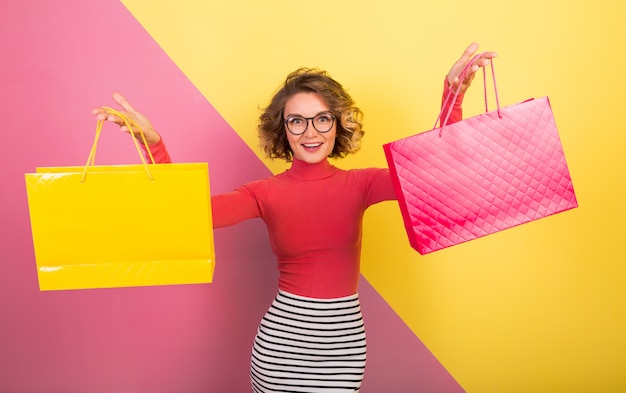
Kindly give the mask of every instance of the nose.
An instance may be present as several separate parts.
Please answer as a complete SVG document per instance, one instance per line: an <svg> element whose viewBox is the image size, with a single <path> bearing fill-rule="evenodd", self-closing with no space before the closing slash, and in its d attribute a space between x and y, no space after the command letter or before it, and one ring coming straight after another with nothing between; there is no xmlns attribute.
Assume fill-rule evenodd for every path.
<svg viewBox="0 0 626 393"><path fill-rule="evenodd" d="M308 119L305 119L307 123L307 127L304 133L305 136L310 137L315 137L318 132L315 128L313 124L314 119L310 118L306 118Z"/></svg>

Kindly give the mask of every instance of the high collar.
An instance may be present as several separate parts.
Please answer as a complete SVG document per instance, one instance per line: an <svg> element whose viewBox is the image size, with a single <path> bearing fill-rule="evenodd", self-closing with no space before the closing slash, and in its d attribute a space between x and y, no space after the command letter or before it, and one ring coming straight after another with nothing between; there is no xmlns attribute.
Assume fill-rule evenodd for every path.
<svg viewBox="0 0 626 393"><path fill-rule="evenodd" d="M327 159L325 159L318 163L314 164L310 164L294 158L290 169L286 170L286 174L291 177L301 180L316 180L325 178L331 176L335 172L336 168L329 163Z"/></svg>

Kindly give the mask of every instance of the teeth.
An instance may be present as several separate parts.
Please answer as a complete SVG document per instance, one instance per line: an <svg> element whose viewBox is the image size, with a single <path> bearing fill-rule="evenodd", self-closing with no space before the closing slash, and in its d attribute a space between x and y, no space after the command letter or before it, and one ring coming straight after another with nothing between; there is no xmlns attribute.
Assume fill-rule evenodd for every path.
<svg viewBox="0 0 626 393"><path fill-rule="evenodd" d="M317 147L321 145L321 143L316 143L318 144L304 144L305 147L309 148L313 148Z"/></svg>

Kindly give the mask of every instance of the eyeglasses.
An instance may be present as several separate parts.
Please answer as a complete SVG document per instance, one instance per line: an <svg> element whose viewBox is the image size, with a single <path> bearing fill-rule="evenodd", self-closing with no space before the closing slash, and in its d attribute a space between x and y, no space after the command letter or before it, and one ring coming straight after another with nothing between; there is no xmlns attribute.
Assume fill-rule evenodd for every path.
<svg viewBox="0 0 626 393"><path fill-rule="evenodd" d="M292 116L284 120L288 130L295 135L301 135L306 132L310 120L311 121L315 130L321 133L329 132L333 127L336 117L330 113L322 112L313 117Z"/></svg>

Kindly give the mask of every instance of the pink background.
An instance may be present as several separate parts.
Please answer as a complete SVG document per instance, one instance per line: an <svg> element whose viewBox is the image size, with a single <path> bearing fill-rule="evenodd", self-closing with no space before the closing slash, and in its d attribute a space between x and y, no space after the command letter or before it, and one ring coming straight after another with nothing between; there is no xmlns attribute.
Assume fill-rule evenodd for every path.
<svg viewBox="0 0 626 393"><path fill-rule="evenodd" d="M217 266L213 284L158 287L42 292L38 288L23 175L39 166L84 165L92 141L95 123L90 109L100 105L114 105L109 95L115 90L121 91L161 129L173 159L179 162L208 161L212 193L225 192L247 181L271 175L268 170L164 53L120 2L111 0L85 1L81 0L4 2L0 3L0 74L2 90L0 97L3 131L0 140L0 370L0 392L93 393L108 392L249 392L248 371L251 344L258 323L275 292L277 277L263 222L255 220L215 232ZM367 329L369 350L364 392L451 392L464 391L366 281L361 280L360 289ZM127 137L109 126L99 145L97 163L134 163L139 161Z"/></svg>

